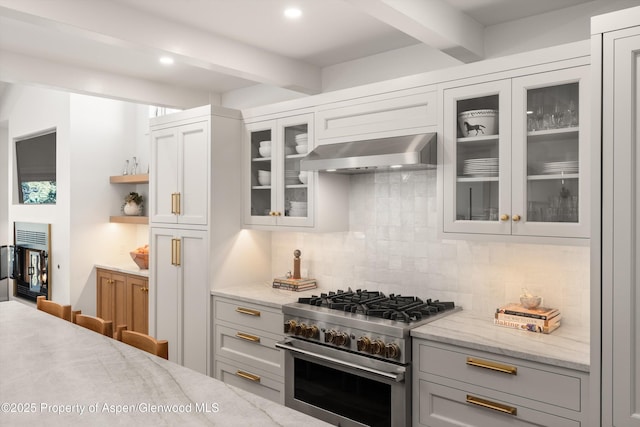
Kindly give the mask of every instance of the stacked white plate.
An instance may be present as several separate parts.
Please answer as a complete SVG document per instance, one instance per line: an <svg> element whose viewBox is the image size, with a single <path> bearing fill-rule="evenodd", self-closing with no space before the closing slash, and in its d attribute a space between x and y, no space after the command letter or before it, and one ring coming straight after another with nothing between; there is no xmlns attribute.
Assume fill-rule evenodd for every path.
<svg viewBox="0 0 640 427"><path fill-rule="evenodd" d="M295 135L296 148L296 152L299 154L303 154L307 153L308 149L308 134L306 133L302 133Z"/></svg>
<svg viewBox="0 0 640 427"><path fill-rule="evenodd" d="M285 185L294 185L302 183L299 179L299 173L301 172L294 170L285 170Z"/></svg>
<svg viewBox="0 0 640 427"><path fill-rule="evenodd" d="M541 172L543 174L560 174L564 173L568 174L579 173L579 161L561 161L559 162L547 162L542 165Z"/></svg>
<svg viewBox="0 0 640 427"><path fill-rule="evenodd" d="M302 217L306 217L307 215L307 202L295 201L290 201L289 204L290 202L289 216Z"/></svg>
<svg viewBox="0 0 640 427"><path fill-rule="evenodd" d="M463 175L468 176L480 176L484 177L489 176L497 176L499 171L499 165L498 158L478 158L476 159L468 159L464 160L463 167Z"/></svg>
<svg viewBox="0 0 640 427"><path fill-rule="evenodd" d="M270 171L262 170L258 170L258 180L259 184L263 186L267 186L271 184L271 173Z"/></svg>

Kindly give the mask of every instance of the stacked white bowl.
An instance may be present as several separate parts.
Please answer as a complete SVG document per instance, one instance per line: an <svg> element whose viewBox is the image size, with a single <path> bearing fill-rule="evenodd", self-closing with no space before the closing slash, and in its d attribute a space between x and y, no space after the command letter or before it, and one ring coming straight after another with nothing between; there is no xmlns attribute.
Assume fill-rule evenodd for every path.
<svg viewBox="0 0 640 427"><path fill-rule="evenodd" d="M285 170L285 185L293 185L300 184L300 181L298 175L299 175L299 171L295 170Z"/></svg>
<svg viewBox="0 0 640 427"><path fill-rule="evenodd" d="M308 172L306 171L300 171L298 178L302 184L307 184L308 180Z"/></svg>
<svg viewBox="0 0 640 427"><path fill-rule="evenodd" d="M296 148L296 152L299 154L303 154L307 153L308 149L308 134L306 133L302 133L295 135Z"/></svg>
<svg viewBox="0 0 640 427"><path fill-rule="evenodd" d="M258 170L258 180L259 184L263 186L267 186L271 184L271 171L263 170Z"/></svg>
<svg viewBox="0 0 640 427"><path fill-rule="evenodd" d="M262 157L270 157L271 155L271 142L270 140L260 141L259 152Z"/></svg>
<svg viewBox="0 0 640 427"><path fill-rule="evenodd" d="M298 217L306 217L307 215L307 202L297 201L290 201L289 204L290 202L289 216Z"/></svg>

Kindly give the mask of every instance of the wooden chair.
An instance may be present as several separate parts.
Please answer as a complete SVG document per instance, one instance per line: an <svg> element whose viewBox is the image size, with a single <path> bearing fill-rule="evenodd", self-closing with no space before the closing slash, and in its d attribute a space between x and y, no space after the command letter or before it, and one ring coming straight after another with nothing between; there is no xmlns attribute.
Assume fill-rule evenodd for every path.
<svg viewBox="0 0 640 427"><path fill-rule="evenodd" d="M113 331L113 321L106 321L100 318L81 314L81 310L72 312L72 317L73 323L109 337L110 338L114 338Z"/></svg>
<svg viewBox="0 0 640 427"><path fill-rule="evenodd" d="M45 296L38 296L36 301L37 305L37 309L45 312L52 315L63 319L71 322L71 305L63 305L47 300Z"/></svg>
<svg viewBox="0 0 640 427"><path fill-rule="evenodd" d="M150 353L168 360L168 340L158 340L148 335L141 333L132 331L128 331L126 325L118 325L116 333L116 339L132 346Z"/></svg>

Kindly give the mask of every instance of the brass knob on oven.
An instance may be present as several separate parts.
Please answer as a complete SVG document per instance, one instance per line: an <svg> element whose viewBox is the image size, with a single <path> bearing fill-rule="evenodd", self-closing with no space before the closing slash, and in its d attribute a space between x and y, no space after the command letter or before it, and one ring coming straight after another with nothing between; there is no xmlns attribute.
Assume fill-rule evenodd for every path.
<svg viewBox="0 0 640 427"><path fill-rule="evenodd" d="M503 221L507 221L509 219L509 215L507 214L503 214L500 216L500 220Z"/></svg>
<svg viewBox="0 0 640 427"><path fill-rule="evenodd" d="M371 345L371 349L370 352L375 355L379 355L383 354L385 347L385 343L380 340L374 340Z"/></svg>
<svg viewBox="0 0 640 427"><path fill-rule="evenodd" d="M349 337L346 333L342 332L336 335L334 342L337 346L342 346L347 345L349 341Z"/></svg>
<svg viewBox="0 0 640 427"><path fill-rule="evenodd" d="M304 323L300 323L302 324L297 324L294 329L294 334L297 335L301 335L303 332L307 327Z"/></svg>
<svg viewBox="0 0 640 427"><path fill-rule="evenodd" d="M391 343L386 346L385 350L386 354L386 357L394 359L398 359L400 356L400 349L398 345L394 343Z"/></svg>
<svg viewBox="0 0 640 427"><path fill-rule="evenodd" d="M325 333L325 337L324 341L327 343L334 343L337 333L335 330L330 330L326 332Z"/></svg>
<svg viewBox="0 0 640 427"><path fill-rule="evenodd" d="M517 215L513 215L512 219L515 223L516 222L520 221L521 217L522 216L515 214Z"/></svg>
<svg viewBox="0 0 640 427"><path fill-rule="evenodd" d="M317 326L313 325L308 327L303 331L303 336L307 338L317 338L319 334L319 330Z"/></svg>
<svg viewBox="0 0 640 427"><path fill-rule="evenodd" d="M286 333L293 332L295 329L297 322L294 320L288 320L288 321L284 323L284 332Z"/></svg>
<svg viewBox="0 0 640 427"><path fill-rule="evenodd" d="M368 352L370 349L371 344L371 340L367 337L363 336L357 340L357 350L359 351Z"/></svg>

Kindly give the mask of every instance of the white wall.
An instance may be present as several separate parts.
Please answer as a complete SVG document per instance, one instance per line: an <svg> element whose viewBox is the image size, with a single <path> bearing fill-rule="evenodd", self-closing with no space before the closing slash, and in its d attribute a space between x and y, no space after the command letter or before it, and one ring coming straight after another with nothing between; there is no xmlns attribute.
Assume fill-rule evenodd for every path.
<svg viewBox="0 0 640 427"><path fill-rule="evenodd" d="M109 176L120 174L124 160L136 155L142 158L143 169L148 166L149 150L147 136L148 111L146 106L107 99L24 86L9 115L9 188L13 193L15 168L12 141L17 137L53 128L57 128L57 175L58 193L56 205L31 206L18 204L16 194L9 194L9 222L20 221L52 223L51 279L53 299L62 303L68 303L88 314L95 314L95 274L92 267L97 263L133 264L127 252L148 241L147 226L109 223L109 215L119 214L124 195L137 188L129 185L117 186L109 184ZM140 192L147 196L148 188L139 188Z"/></svg>
<svg viewBox="0 0 640 427"><path fill-rule="evenodd" d="M277 277L293 269L292 256L294 248L302 251L302 269L308 269L310 276L318 279L320 287L328 289L371 289L385 292L454 301L465 309L491 317L497 307L509 302L518 302L523 286L544 298L545 305L561 308L565 324L589 324L590 310L589 247L438 239L437 231L437 211L436 171L381 172L351 176L350 192L350 231L341 233L272 233L272 272Z"/></svg>

